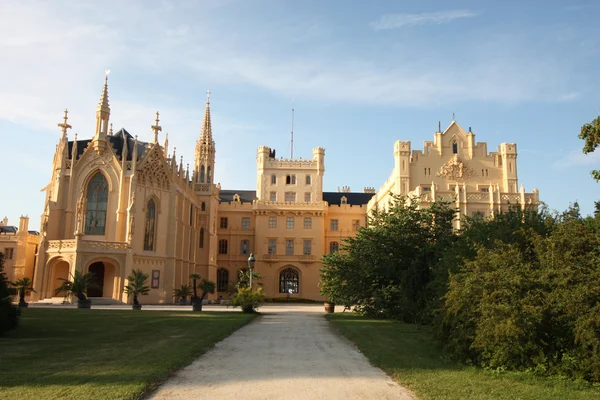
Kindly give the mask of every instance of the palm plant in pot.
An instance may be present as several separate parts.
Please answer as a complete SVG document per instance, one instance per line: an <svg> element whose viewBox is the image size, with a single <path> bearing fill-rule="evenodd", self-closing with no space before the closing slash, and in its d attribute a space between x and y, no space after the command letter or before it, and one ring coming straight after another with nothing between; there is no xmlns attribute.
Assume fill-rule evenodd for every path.
<svg viewBox="0 0 600 400"><path fill-rule="evenodd" d="M211 281L207 279L202 279L198 285L198 289L202 289L202 294L200 298L198 300L196 304L194 304L193 309L195 311L202 311L202 302L209 293L211 294L215 292L215 282Z"/></svg>
<svg viewBox="0 0 600 400"><path fill-rule="evenodd" d="M31 291L36 292L33 288L33 283L30 278L22 278L10 284L17 290L19 297L19 301L18 306L22 308L27 308L28 304L25 300L26 291Z"/></svg>
<svg viewBox="0 0 600 400"><path fill-rule="evenodd" d="M192 295L193 294L191 286L186 284L187 285L181 285L180 288L174 289L174 296L178 297L179 299L179 304L182 305L186 305L187 303L187 297Z"/></svg>
<svg viewBox="0 0 600 400"><path fill-rule="evenodd" d="M141 269L133 269L130 275L127 277L128 283L124 290L125 293L133 296L133 301L132 310L141 310L142 306L138 300L138 296L143 295L148 295L150 291L150 287L146 285L149 278L149 274L144 273Z"/></svg>
<svg viewBox="0 0 600 400"><path fill-rule="evenodd" d="M58 278L64 282L55 291L56 295L64 291L68 295L74 295L78 298L77 304L77 308L82 308L89 309L91 305L91 300L87 298L87 289L99 287L95 282L94 275L90 272L83 274L79 271L76 270L71 276L71 280L64 278Z"/></svg>

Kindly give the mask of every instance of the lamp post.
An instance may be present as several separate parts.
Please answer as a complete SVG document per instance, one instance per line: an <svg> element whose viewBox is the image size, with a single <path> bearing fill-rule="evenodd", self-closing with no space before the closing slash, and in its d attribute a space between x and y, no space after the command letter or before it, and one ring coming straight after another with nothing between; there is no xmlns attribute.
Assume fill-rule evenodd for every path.
<svg viewBox="0 0 600 400"><path fill-rule="evenodd" d="M255 263L255 258L253 255L253 253L251 253L248 259L249 275L250 276L249 279L250 289L252 292L253 286L253 270Z"/></svg>

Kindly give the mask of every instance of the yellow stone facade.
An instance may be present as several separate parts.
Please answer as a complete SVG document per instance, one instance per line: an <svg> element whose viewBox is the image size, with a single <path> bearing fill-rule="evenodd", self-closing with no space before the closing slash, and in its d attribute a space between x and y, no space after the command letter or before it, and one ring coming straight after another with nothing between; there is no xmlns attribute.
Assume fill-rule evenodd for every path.
<svg viewBox="0 0 600 400"><path fill-rule="evenodd" d="M216 282L218 291L210 299L215 300L228 298L227 290L237 278L240 270L245 270L250 252L256 257L255 270L263 276L262 283L267 298L294 297L322 301L318 286L322 256L339 248L343 239L353 235L366 224L369 211L389 206L390 192L417 196L424 206L437 198L452 198L463 214L470 215L476 212L492 215L512 202L539 203L537 191L531 194L517 191L516 148L515 144L502 144L498 153L487 153L486 143L475 143L474 134L464 132L454 121L445 132L437 132L433 142L426 142L424 151L411 151L410 142L396 142L394 146L395 166L390 177L378 192L369 187L359 194L346 189L324 193L325 149L315 147L311 159L277 159L274 149L264 146L257 148L257 190L222 190L214 181L216 147L213 138L208 99L200 137L196 143L194 164L191 171L176 157L176 148L169 154L168 138L159 144L160 122L157 112L152 141L145 143L123 129L113 134L110 122L107 79L97 108L95 133L92 139L69 141L67 111L60 126L62 132L53 163L51 180L46 189L46 200L42 217L40 242L34 279L34 300L48 301L54 297L61 278L67 278L76 270L93 273L103 283L88 296L108 301L127 302L123 289L131 269L141 269L150 275L151 293L141 299L144 303L167 304L176 302L172 291L188 281L193 272Z"/></svg>
<svg viewBox="0 0 600 400"><path fill-rule="evenodd" d="M20 216L19 227L9 225L7 217L0 221L0 250L4 255L4 271L9 281L13 282L19 279L26 278L33 279L37 253L40 240L40 236L39 232L28 230L29 220L28 216Z"/></svg>

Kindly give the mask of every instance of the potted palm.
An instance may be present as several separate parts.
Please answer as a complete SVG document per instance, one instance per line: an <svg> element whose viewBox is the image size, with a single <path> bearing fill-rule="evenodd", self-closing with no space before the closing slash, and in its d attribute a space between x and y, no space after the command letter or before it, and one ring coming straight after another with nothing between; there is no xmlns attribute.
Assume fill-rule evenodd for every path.
<svg viewBox="0 0 600 400"><path fill-rule="evenodd" d="M36 292L33 288L33 283L30 278L22 278L10 284L16 289L19 296L19 301L18 306L22 308L27 308L28 304L25 300L26 291L31 291Z"/></svg>
<svg viewBox="0 0 600 400"><path fill-rule="evenodd" d="M178 297L179 299L179 304L182 305L186 305L187 303L187 297L192 295L192 290L191 286L186 284L187 285L181 285L179 289L174 289L174 296Z"/></svg>
<svg viewBox="0 0 600 400"><path fill-rule="evenodd" d="M88 309L91 307L91 300L87 298L87 293L88 289L97 287L94 276L92 273L83 274L79 271L76 270L71 276L71 280L64 278L58 278L64 282L54 291L57 296L60 292L65 292L69 295L74 295L78 298L77 304L77 308Z"/></svg>
<svg viewBox="0 0 600 400"><path fill-rule="evenodd" d="M189 277L192 281L193 296L191 297L191 301L193 306L193 310L196 311L201 311L201 301L199 301L199 297L197 295L197 281L202 279L200 275L196 273L192 273Z"/></svg>
<svg viewBox="0 0 600 400"><path fill-rule="evenodd" d="M143 295L147 295L150 291L150 287L146 285L149 278L149 275L145 273L140 269L133 269L130 275L127 277L128 283L124 290L127 295L133 295L133 301L132 310L141 310L142 306L138 300L138 296Z"/></svg>
<svg viewBox="0 0 600 400"><path fill-rule="evenodd" d="M195 311L202 311L202 302L209 293L211 293L211 294L215 292L215 286L216 286L214 282L207 279L202 279L198 285L198 288L202 290L202 294L200 298L198 299L196 304L194 304L193 309Z"/></svg>

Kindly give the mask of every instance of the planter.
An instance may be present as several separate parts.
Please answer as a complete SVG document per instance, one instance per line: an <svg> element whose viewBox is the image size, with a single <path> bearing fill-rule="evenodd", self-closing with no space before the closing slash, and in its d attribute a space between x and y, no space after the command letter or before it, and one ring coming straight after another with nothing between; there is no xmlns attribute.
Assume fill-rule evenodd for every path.
<svg viewBox="0 0 600 400"><path fill-rule="evenodd" d="M193 311L202 311L202 303L196 303L192 305L193 307Z"/></svg>
<svg viewBox="0 0 600 400"><path fill-rule="evenodd" d="M91 300L87 299L85 300L78 300L77 303L77 308L82 309L90 309L91 307Z"/></svg>
<svg viewBox="0 0 600 400"><path fill-rule="evenodd" d="M246 307L242 307L242 312L245 313L253 313L254 311L253 307L251 306L244 306Z"/></svg>
<svg viewBox="0 0 600 400"><path fill-rule="evenodd" d="M24 302L19 302L18 305L19 308L28 308L28 303L23 301Z"/></svg>
<svg viewBox="0 0 600 400"><path fill-rule="evenodd" d="M185 298L180 298L179 301L179 305L187 305L187 299Z"/></svg>
<svg viewBox="0 0 600 400"><path fill-rule="evenodd" d="M142 308L142 304L133 304L132 306L132 310L140 311Z"/></svg>
<svg viewBox="0 0 600 400"><path fill-rule="evenodd" d="M325 302L324 305L326 313L334 313L335 307L335 303L327 302Z"/></svg>

